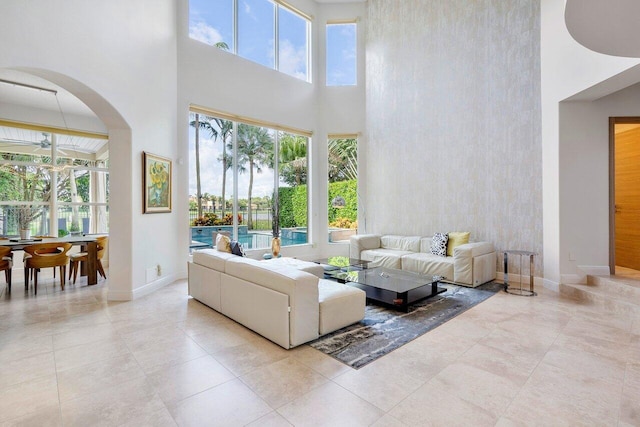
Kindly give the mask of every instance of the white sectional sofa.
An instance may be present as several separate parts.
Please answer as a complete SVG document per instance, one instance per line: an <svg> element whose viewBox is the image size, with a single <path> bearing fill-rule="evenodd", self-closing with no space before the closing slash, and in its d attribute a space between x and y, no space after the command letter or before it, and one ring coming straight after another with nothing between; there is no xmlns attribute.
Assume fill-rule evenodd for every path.
<svg viewBox="0 0 640 427"><path fill-rule="evenodd" d="M288 349L315 339L320 336L357 322L364 318L366 295L362 290L321 278L302 269L306 269L321 275L322 266L313 266L308 262L288 259L260 261L210 249L193 252L193 260L188 263L189 283L189 293L192 297L283 347Z"/></svg>
<svg viewBox="0 0 640 427"><path fill-rule="evenodd" d="M448 281L467 286L475 287L492 280L496 279L496 255L493 244L488 242L473 242L456 246L453 250L453 256L439 256L431 253L432 237L369 234L350 236L350 257L370 261L370 267L380 266L411 271L427 275L441 275Z"/></svg>

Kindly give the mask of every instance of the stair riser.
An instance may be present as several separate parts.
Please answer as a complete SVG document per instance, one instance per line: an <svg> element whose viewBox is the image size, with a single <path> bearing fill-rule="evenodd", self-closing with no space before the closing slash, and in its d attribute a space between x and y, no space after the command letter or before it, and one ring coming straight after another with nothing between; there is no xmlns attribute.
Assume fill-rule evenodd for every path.
<svg viewBox="0 0 640 427"><path fill-rule="evenodd" d="M604 296L595 294L586 290L576 288L570 285L560 284L560 295L572 299L599 307L613 313L640 316L640 305L634 304L630 302L621 302L613 300Z"/></svg>
<svg viewBox="0 0 640 427"><path fill-rule="evenodd" d="M615 298L629 300L630 302L640 304L640 287L635 287L601 277L588 276L587 285L597 287L604 288Z"/></svg>

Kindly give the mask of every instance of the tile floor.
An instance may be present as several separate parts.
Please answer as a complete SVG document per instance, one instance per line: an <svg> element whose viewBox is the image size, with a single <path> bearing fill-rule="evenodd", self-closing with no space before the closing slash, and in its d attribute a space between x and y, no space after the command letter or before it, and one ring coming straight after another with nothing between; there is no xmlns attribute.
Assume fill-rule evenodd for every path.
<svg viewBox="0 0 640 427"><path fill-rule="evenodd" d="M105 284L68 286L63 293L49 278L36 296L25 290L17 277L10 297L0 284L0 425L46 426L126 425L131 426L244 426L371 426L467 425L471 426L566 425L640 426L640 318L603 311L576 301L562 299L552 292L539 288L539 297L529 298L500 293L445 324L360 370L354 370L305 345L288 352L188 297L186 281L180 281L133 302L107 302Z"/></svg>

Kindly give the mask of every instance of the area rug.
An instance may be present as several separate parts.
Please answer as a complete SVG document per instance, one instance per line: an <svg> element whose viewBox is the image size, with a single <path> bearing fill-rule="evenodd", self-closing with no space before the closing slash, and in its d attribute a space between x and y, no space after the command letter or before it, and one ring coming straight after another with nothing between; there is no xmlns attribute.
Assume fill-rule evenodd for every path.
<svg viewBox="0 0 640 427"><path fill-rule="evenodd" d="M474 289L441 282L440 287L446 287L448 291L435 297L421 301L409 307L409 311L406 313L367 303L364 319L360 322L341 329L309 343L310 346L329 355L353 368L358 369L411 341L451 319L492 296L505 286L495 282L489 282Z"/></svg>

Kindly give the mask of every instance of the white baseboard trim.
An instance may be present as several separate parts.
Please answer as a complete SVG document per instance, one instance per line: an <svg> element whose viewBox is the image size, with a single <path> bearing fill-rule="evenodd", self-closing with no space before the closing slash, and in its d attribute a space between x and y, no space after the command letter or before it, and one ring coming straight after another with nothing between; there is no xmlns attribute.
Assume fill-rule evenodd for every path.
<svg viewBox="0 0 640 427"><path fill-rule="evenodd" d="M176 280L175 274L170 274L154 281L137 288L133 290L133 299L139 298L149 294L163 287L172 283Z"/></svg>
<svg viewBox="0 0 640 427"><path fill-rule="evenodd" d="M167 285L173 283L176 279L174 274L162 277L159 279L137 288L132 291L121 291L109 289L107 293L107 299L110 301L130 301L149 294Z"/></svg>

